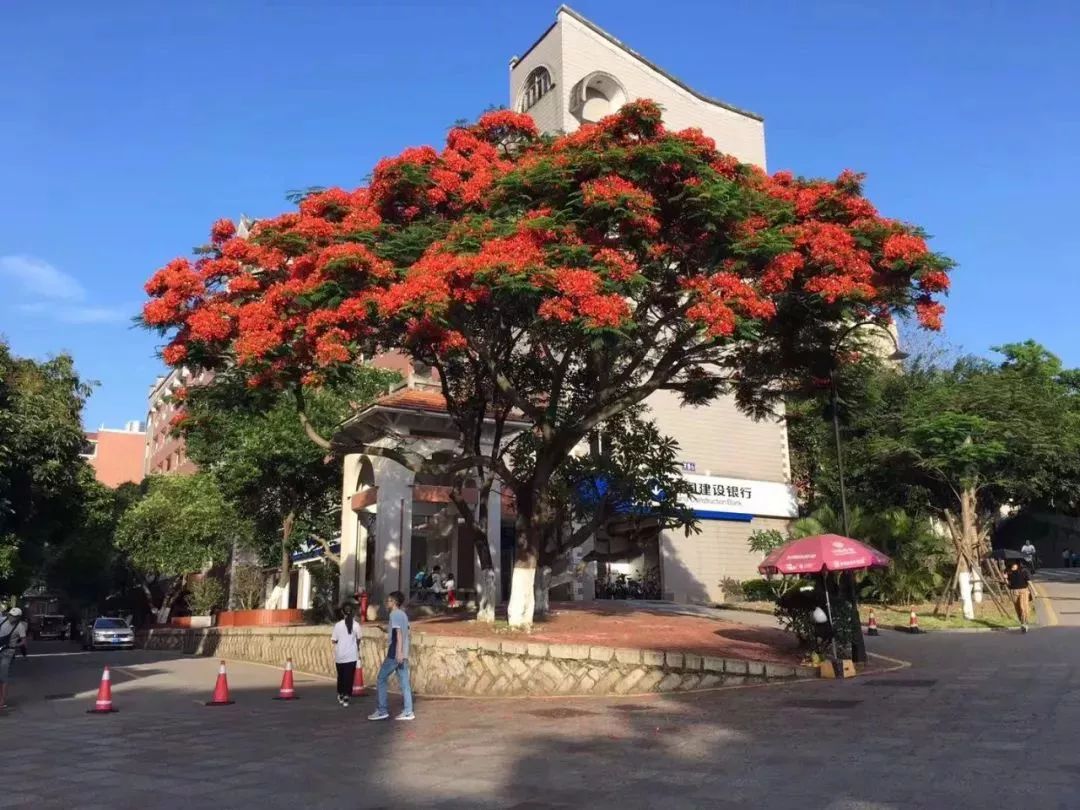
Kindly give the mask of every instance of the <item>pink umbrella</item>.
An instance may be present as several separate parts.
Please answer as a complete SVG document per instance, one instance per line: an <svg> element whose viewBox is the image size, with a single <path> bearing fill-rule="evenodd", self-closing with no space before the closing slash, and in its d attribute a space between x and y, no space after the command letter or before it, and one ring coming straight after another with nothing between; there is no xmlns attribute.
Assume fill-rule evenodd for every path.
<svg viewBox="0 0 1080 810"><path fill-rule="evenodd" d="M886 567L892 563L888 556L875 549L856 540L835 534L826 534L797 539L771 551L758 567L759 572L767 575L778 574L816 574L826 572Z"/></svg>
<svg viewBox="0 0 1080 810"><path fill-rule="evenodd" d="M888 556L856 540L835 534L826 534L797 539L771 551L757 568L764 575L787 574L821 575L824 581L828 572L886 567L892 563ZM829 625L834 625L828 586L825 590L825 602ZM838 658L835 631L832 640L833 658Z"/></svg>

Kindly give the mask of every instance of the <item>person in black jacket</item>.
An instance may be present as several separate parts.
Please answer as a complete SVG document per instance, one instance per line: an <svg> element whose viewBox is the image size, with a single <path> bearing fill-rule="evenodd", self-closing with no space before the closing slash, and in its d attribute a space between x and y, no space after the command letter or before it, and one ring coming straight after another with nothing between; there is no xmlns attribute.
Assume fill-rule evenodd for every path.
<svg viewBox="0 0 1080 810"><path fill-rule="evenodd" d="M1028 629L1028 623L1030 600L1030 575L1026 567L1014 560L1009 567L1007 574L1008 587L1021 627L1022 632L1026 633Z"/></svg>

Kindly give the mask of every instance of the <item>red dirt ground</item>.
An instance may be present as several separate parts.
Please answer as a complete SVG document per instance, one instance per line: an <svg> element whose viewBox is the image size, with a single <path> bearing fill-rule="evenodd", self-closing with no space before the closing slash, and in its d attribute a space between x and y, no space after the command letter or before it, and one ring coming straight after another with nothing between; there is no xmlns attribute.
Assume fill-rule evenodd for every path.
<svg viewBox="0 0 1080 810"><path fill-rule="evenodd" d="M801 657L793 636L778 629L755 627L698 616L681 615L668 611L641 609L618 604L576 603L553 603L550 617L542 623L537 623L530 634L510 630L502 620L494 625L476 622L470 614L454 614L414 620L413 630L426 634L465 637L511 639L519 638L539 642L632 648L794 664L799 663Z"/></svg>

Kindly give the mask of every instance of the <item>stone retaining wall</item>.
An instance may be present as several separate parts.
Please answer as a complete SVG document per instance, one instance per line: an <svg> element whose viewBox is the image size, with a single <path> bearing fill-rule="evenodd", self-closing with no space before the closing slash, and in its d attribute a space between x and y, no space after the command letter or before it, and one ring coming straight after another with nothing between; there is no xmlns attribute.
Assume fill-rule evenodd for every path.
<svg viewBox="0 0 1080 810"><path fill-rule="evenodd" d="M818 676L815 669L770 663L608 647L536 643L527 640L474 639L414 633L410 656L413 690L426 695L466 696L565 695L621 695L654 692L682 692L721 686ZM266 628L153 629L139 634L143 647L265 663L279 667L290 656L298 670L332 677L334 673L329 626ZM380 625L364 624L362 650L366 680L371 685L388 646L387 634Z"/></svg>

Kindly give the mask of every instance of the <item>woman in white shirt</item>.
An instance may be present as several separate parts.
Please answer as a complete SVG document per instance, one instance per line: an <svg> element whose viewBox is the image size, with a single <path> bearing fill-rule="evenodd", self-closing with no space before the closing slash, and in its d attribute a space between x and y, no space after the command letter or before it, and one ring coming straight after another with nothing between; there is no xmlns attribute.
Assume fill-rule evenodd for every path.
<svg viewBox="0 0 1080 810"><path fill-rule="evenodd" d="M337 674L337 695L339 704L343 707L348 707L358 661L361 637L360 622L354 619L355 602L348 600L341 607L343 618L335 624L331 636L331 641L334 651Z"/></svg>

